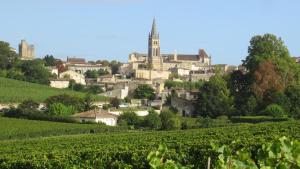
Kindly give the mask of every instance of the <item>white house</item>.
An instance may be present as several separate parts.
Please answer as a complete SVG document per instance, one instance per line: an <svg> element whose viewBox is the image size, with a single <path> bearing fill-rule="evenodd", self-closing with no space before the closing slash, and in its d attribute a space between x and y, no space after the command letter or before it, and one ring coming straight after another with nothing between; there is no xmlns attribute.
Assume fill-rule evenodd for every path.
<svg viewBox="0 0 300 169"><path fill-rule="evenodd" d="M69 84L69 79L50 79L50 86L56 88L60 88L60 89L64 88L68 88Z"/></svg>
<svg viewBox="0 0 300 169"><path fill-rule="evenodd" d="M94 122L99 123L101 122L106 124L107 125L112 126L116 126L117 124L118 115L113 114L106 112L108 111L102 110L90 110L85 112L79 113L72 115L72 118L83 123L86 122Z"/></svg>
<svg viewBox="0 0 300 169"><path fill-rule="evenodd" d="M49 66L45 68L52 74L58 76L59 72L58 74L58 68L57 68L54 66Z"/></svg>
<svg viewBox="0 0 300 169"><path fill-rule="evenodd" d="M76 83L84 85L86 84L84 75L81 74L71 70L68 70L64 72L59 75L60 78L66 78L73 79Z"/></svg>

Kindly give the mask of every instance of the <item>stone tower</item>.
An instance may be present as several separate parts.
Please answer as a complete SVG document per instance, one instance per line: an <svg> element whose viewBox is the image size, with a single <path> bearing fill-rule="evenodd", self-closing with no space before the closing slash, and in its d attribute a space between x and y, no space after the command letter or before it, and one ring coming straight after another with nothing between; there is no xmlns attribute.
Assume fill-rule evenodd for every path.
<svg viewBox="0 0 300 169"><path fill-rule="evenodd" d="M21 58L21 59L28 60L34 59L35 56L34 45L29 45L25 40L21 40L21 43L19 45L19 54Z"/></svg>
<svg viewBox="0 0 300 169"><path fill-rule="evenodd" d="M162 70L163 68L163 61L160 52L160 41L159 34L157 31L155 18L154 18L152 26L152 29L150 33L149 32L148 47L148 59L149 65L150 65L152 69L157 70Z"/></svg>

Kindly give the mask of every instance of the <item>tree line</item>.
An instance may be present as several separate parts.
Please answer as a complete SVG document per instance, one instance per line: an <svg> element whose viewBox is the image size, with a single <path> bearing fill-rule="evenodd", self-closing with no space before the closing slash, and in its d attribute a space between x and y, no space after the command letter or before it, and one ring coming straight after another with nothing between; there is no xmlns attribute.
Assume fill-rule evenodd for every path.
<svg viewBox="0 0 300 169"><path fill-rule="evenodd" d="M291 56L282 39L270 34L263 35L258 35L253 37L248 48L248 55L243 62L242 66L246 69L244 70L237 70L225 75L217 72L209 81L204 83L199 89L198 99L195 105L196 109L195 116L213 117L214 118L223 115L229 116L244 115L267 115L277 117L285 117L300 118L300 67Z"/></svg>

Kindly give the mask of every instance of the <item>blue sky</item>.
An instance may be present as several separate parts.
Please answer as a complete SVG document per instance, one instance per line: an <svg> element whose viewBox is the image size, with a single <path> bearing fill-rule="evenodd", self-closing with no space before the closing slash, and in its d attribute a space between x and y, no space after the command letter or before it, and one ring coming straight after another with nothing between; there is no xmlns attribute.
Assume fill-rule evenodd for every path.
<svg viewBox="0 0 300 169"><path fill-rule="evenodd" d="M272 33L283 38L293 56L300 56L300 0L175 0L0 0L0 40L6 41L16 48L22 38L35 45L37 57L41 57L47 54L52 54L56 57L64 59L68 56L84 57L89 60L112 59L127 61L129 53L136 51L141 52L147 52L147 37L151 27L153 17L156 17L158 29L161 39L161 49L163 53L183 53L192 54L197 53L199 48L203 48L211 55L213 63L240 64L242 59L246 57L250 38L254 35L268 33Z"/></svg>

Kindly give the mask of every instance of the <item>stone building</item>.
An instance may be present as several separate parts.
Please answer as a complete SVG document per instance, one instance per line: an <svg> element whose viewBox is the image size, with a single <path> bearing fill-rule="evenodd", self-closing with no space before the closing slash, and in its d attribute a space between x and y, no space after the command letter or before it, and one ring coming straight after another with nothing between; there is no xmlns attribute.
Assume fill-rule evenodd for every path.
<svg viewBox="0 0 300 169"><path fill-rule="evenodd" d="M199 50L198 54L177 54L176 52L173 54L161 54L160 43L160 36L157 30L156 22L154 18L151 31L148 38L148 54L138 53L136 52L129 55L129 67L135 74L136 78L153 79L160 78L161 74L168 74L162 72L170 72L172 68L178 68L192 70L196 68L200 69L202 67L206 67L211 65L211 57L207 55L204 49ZM152 72L152 76L150 76L150 69ZM155 71L158 73L153 73Z"/></svg>
<svg viewBox="0 0 300 169"><path fill-rule="evenodd" d="M69 71L70 70L71 70L81 74L85 74L88 70L92 71L105 70L111 73L111 71L110 67L104 66L100 64L94 64L86 62L84 58L82 58L68 57L67 60L66 65Z"/></svg>
<svg viewBox="0 0 300 169"><path fill-rule="evenodd" d="M32 45L28 44L25 40L21 40L21 43L19 45L19 55L22 60L30 60L34 59L35 55L35 52L34 45Z"/></svg>

